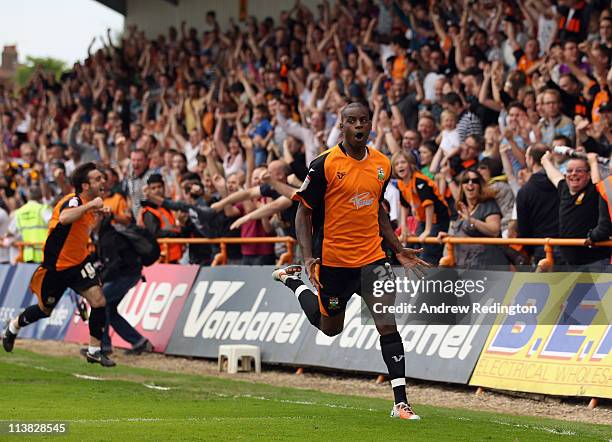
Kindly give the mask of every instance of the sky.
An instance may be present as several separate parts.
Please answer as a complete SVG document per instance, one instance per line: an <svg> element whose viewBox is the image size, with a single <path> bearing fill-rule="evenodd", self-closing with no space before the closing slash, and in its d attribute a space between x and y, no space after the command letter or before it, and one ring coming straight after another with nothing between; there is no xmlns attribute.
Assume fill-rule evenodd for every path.
<svg viewBox="0 0 612 442"><path fill-rule="evenodd" d="M0 13L0 49L6 45L16 44L20 63L25 62L26 56L51 57L62 60L70 66L78 60L83 60L87 55L87 49L94 36L103 36L106 40L106 29L111 27L111 35L115 36L123 30L124 16L93 0L6 0L1 2ZM103 46L98 38L92 50ZM117 42L116 37L112 41Z"/></svg>

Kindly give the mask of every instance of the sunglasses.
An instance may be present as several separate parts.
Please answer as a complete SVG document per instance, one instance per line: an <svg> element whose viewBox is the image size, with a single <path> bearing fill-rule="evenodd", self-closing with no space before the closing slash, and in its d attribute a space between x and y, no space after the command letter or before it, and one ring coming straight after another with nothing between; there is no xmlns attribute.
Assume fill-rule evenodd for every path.
<svg viewBox="0 0 612 442"><path fill-rule="evenodd" d="M576 174L582 173L586 173L587 171L587 169L582 168L578 168L576 169L567 169L566 171L566 175L567 175L574 173L578 173Z"/></svg>
<svg viewBox="0 0 612 442"><path fill-rule="evenodd" d="M461 184L476 184L480 185L480 180L477 178L464 178L461 182Z"/></svg>

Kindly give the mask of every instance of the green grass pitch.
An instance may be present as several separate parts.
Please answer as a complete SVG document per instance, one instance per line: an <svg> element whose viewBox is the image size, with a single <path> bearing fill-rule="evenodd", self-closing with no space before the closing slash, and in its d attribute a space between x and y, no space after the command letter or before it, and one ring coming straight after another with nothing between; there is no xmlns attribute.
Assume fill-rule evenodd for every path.
<svg viewBox="0 0 612 442"><path fill-rule="evenodd" d="M338 395L209 377L173 373L121 366L111 369L86 364L83 359L43 356L17 348L13 354L0 354L1 426L6 430L8 422L64 421L69 423L69 433L63 436L0 436L3 440L158 440L353 440L437 441L456 440L468 441L481 440L528 441L535 440L593 440L608 441L612 436L612 426L582 424L520 416L520 410L511 415L442 408L415 404L415 410L423 417L421 421L402 421L388 418L392 401L362 397Z"/></svg>

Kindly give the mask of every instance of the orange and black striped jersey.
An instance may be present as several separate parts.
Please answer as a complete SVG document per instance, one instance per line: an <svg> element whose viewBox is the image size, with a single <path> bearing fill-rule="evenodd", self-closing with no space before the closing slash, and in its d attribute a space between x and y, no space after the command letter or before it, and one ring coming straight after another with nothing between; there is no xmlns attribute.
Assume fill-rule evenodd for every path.
<svg viewBox="0 0 612 442"><path fill-rule="evenodd" d="M43 250L43 267L52 270L64 270L71 267L77 266L83 262L89 255L88 245L91 231L96 223L94 214L90 211L85 213L81 218L71 224L62 224L59 220L60 214L63 210L78 207L85 203L78 194L72 193L62 198L55 206L52 215L49 225L49 229Z"/></svg>
<svg viewBox="0 0 612 442"><path fill-rule="evenodd" d="M400 191L400 202L406 207L411 207L413 214L420 222L426 222L425 208L429 206L433 205L434 209L434 214L433 223L436 224L440 222L448 222L450 215L450 211L445 198L441 195L435 182L420 172L414 171L409 182L405 183L401 180L398 181L398 187Z"/></svg>
<svg viewBox="0 0 612 442"><path fill-rule="evenodd" d="M294 197L307 207L313 210L313 256L321 258L323 265L333 267L358 268L386 257L382 247L382 240L378 218L379 206L391 173L391 165L389 159L381 153L373 149L367 149L366 157L360 161L349 156L340 143L314 159L303 185Z"/></svg>

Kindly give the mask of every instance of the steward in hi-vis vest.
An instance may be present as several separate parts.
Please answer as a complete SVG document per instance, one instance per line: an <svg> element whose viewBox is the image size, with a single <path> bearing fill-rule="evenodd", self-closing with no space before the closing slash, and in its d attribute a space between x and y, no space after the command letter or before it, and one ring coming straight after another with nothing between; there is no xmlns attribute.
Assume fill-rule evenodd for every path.
<svg viewBox="0 0 612 442"><path fill-rule="evenodd" d="M180 237L185 237L182 233L181 228L176 225L176 221L172 212L149 201L143 201L139 216L139 224L143 226L157 238ZM164 183L161 174L152 174L147 181L147 194L152 194L161 197L164 195ZM171 263L177 263L183 255L183 246L180 244L169 244L167 250L168 255L167 260ZM162 254L166 248L162 247Z"/></svg>
<svg viewBox="0 0 612 442"><path fill-rule="evenodd" d="M42 195L40 188L36 187L31 187L28 192L29 199L27 203L15 211L12 223L9 229L16 236L20 236L22 241L26 243L38 243L38 245L24 247L22 256L23 262L28 262L41 263L43 260L43 254L42 249L47 236L49 221L51 219L52 211L50 207L41 203Z"/></svg>

